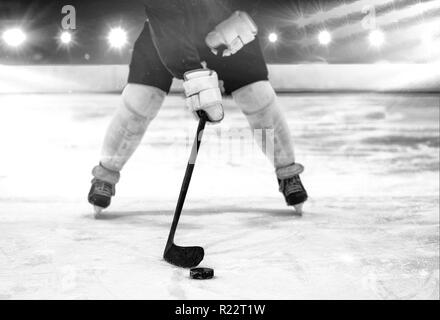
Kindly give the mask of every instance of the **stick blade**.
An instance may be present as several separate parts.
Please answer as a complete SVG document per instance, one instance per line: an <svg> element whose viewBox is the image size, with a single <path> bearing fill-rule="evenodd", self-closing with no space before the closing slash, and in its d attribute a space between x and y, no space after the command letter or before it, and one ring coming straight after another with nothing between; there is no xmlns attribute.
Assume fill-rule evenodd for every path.
<svg viewBox="0 0 440 320"><path fill-rule="evenodd" d="M169 263L176 266L184 268L191 268L195 267L200 264L204 257L204 249L201 247L182 247L174 244L168 248L164 253L164 259Z"/></svg>

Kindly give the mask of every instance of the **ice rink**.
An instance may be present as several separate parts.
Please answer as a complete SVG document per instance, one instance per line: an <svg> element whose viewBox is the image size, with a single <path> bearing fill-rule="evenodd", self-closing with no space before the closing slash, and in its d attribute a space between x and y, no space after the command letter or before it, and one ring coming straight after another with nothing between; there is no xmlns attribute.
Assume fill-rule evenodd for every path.
<svg viewBox="0 0 440 320"><path fill-rule="evenodd" d="M201 265L215 268L216 277L212 280L198 281L189 279L189 271L171 266L161 260L197 122L185 110L181 96L170 96L147 133L140 148L125 168L112 206L98 221L94 219L86 198L90 185L92 167L97 163L104 132L119 101L119 95L97 94L21 95L0 95L0 299L348 299L439 299L439 95L393 94L283 94L280 98L295 138L297 161L306 165L303 181L310 195L303 216L297 216L284 204L271 165L251 142L245 118L229 99L226 103L226 118L221 125L207 127L176 239L179 245L202 245L207 255Z"/></svg>

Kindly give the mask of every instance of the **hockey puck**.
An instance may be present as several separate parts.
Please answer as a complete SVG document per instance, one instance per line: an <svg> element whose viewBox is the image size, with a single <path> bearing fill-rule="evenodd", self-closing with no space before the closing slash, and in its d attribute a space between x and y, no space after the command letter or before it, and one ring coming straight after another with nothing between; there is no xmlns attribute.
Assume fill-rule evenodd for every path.
<svg viewBox="0 0 440 320"><path fill-rule="evenodd" d="M192 279L203 280L208 279L212 279L214 276L214 270L210 268L192 268L190 271L190 276Z"/></svg>

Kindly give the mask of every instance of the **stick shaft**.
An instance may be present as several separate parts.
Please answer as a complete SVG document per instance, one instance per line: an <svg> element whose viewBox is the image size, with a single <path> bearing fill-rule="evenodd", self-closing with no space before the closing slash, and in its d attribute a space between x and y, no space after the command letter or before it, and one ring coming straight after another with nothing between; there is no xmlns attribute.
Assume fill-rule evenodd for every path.
<svg viewBox="0 0 440 320"><path fill-rule="evenodd" d="M182 184L177 204L175 211L174 216L165 250L170 247L173 243L175 234L185 200L189 187L198 153L200 147L203 134L203 131L205 127L206 121L205 117L200 117L198 126L196 136L194 140L190 157L187 166L184 178Z"/></svg>

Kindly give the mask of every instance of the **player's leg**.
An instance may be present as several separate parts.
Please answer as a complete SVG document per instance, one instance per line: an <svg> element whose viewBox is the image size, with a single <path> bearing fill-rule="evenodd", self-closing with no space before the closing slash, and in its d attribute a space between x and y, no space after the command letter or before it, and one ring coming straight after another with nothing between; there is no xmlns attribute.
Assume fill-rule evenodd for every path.
<svg viewBox="0 0 440 320"><path fill-rule="evenodd" d="M115 186L119 180L120 172L139 145L148 126L157 114L171 85L172 77L162 64L152 42L147 24L135 44L129 74L128 84L123 91L120 105L116 111L105 135L100 162L92 171L93 176L92 185L88 198L90 203L98 209L108 207L112 197L115 193Z"/></svg>
<svg viewBox="0 0 440 320"><path fill-rule="evenodd" d="M208 65L218 72L220 79L224 80L225 93L231 93L235 101L245 115L255 135L257 142L274 165L280 188L288 204L296 207L300 211L301 204L307 200L307 194L298 175L303 171L303 166L295 162L294 149L290 131L284 115L280 107L274 90L268 80L268 70L257 38L233 56L225 58L221 58L206 54Z"/></svg>
<svg viewBox="0 0 440 320"><path fill-rule="evenodd" d="M301 211L301 204L305 202L307 198L307 194L298 175L303 172L303 166L295 161L293 143L290 130L284 115L278 103L276 94L269 81L259 81L235 90L232 94L234 99L246 117L257 138L256 140L268 157L273 162L281 191L285 197L287 204L294 206L299 211Z"/></svg>

